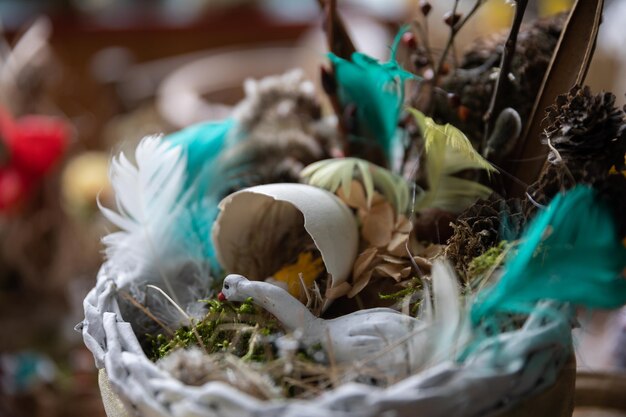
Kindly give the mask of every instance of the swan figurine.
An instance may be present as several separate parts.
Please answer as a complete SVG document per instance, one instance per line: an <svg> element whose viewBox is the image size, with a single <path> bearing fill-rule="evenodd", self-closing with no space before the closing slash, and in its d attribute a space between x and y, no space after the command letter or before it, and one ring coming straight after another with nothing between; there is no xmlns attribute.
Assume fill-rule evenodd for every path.
<svg viewBox="0 0 626 417"><path fill-rule="evenodd" d="M360 365L398 376L414 372L420 367L432 362L437 353L443 353L439 348L443 337L448 345L456 332L460 319L458 292L454 276L443 263L436 263L433 267L433 277L440 277L440 282L434 285L435 295L434 299L436 310L449 309L438 313L440 320L448 325L433 330L435 322L427 288L425 293L420 320L389 308L375 308L362 310L332 319L326 320L315 316L298 300L281 287L262 281L250 281L242 275L230 274L225 278L219 299L233 301L243 301L251 297L254 303L275 316L288 332L297 332L301 334L300 342L308 348L320 344L336 364L345 364ZM437 292L437 286L441 287Z"/></svg>

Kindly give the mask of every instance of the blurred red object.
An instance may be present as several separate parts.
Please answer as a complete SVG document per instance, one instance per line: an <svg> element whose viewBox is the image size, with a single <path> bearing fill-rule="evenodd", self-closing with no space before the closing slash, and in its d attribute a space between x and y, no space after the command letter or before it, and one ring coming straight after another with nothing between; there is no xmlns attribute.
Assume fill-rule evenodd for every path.
<svg viewBox="0 0 626 417"><path fill-rule="evenodd" d="M16 120L4 109L0 107L0 144L3 154L0 163L0 212L11 211L19 206L37 186L62 157L68 145L71 129L65 121L53 117L37 115L28 115Z"/></svg>

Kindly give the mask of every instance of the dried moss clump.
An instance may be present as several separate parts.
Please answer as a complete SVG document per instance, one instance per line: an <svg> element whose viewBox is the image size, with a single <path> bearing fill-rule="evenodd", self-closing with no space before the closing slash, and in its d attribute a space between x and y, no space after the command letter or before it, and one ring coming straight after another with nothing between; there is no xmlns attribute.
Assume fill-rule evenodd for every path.
<svg viewBox="0 0 626 417"><path fill-rule="evenodd" d="M490 248L486 252L472 260L469 264L467 272L468 282L473 283L475 279L481 277L487 272L496 267L498 263L502 261L502 255L510 245L507 241L501 241L498 245Z"/></svg>
<svg viewBox="0 0 626 417"><path fill-rule="evenodd" d="M503 240L515 240L521 232L526 220L522 213L520 201L513 199L507 201L500 199L484 200L479 201L460 215L452 224L454 235L449 239L445 254L455 267L460 277L466 281L470 275L470 265L473 260L486 252L491 248L497 245Z"/></svg>

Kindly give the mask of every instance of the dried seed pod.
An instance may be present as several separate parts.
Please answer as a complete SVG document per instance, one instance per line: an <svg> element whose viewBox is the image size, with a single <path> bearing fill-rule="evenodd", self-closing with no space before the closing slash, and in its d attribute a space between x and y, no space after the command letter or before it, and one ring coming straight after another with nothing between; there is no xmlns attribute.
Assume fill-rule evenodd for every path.
<svg viewBox="0 0 626 417"><path fill-rule="evenodd" d="M432 9L432 5L428 1L424 0L421 0L419 4L421 12L425 17L429 15Z"/></svg>
<svg viewBox="0 0 626 417"><path fill-rule="evenodd" d="M455 27L459 22L461 19L462 15L463 14L459 13L448 12L444 14L444 21L447 25L451 27Z"/></svg>

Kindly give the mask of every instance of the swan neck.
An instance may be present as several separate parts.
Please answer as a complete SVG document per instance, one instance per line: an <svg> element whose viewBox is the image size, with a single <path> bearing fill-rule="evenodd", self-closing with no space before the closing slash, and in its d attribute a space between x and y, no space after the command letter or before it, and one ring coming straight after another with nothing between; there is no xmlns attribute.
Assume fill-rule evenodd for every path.
<svg viewBox="0 0 626 417"><path fill-rule="evenodd" d="M252 298L254 303L261 307L276 317L288 331L292 332L298 329L305 330L318 321L319 319L312 314L302 303L292 296L286 291L272 284L263 282L249 282L246 286L245 290L248 296Z"/></svg>

